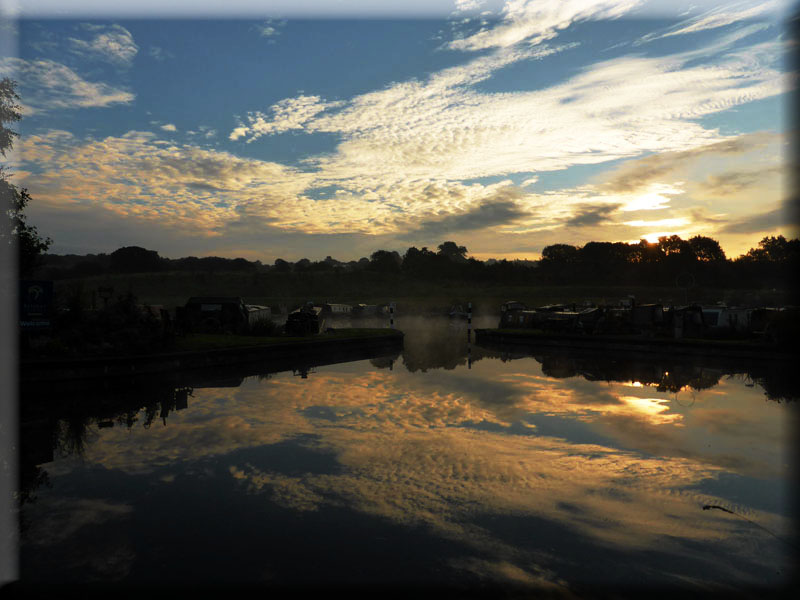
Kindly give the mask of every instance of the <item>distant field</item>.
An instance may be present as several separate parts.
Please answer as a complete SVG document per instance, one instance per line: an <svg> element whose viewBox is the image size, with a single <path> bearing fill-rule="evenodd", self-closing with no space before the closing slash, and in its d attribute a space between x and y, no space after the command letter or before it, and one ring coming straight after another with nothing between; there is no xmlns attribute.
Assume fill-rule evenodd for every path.
<svg viewBox="0 0 800 600"><path fill-rule="evenodd" d="M640 302L661 302L665 304L682 304L688 301L711 303L778 305L788 303L788 294L779 290L727 290L697 287L686 290L673 287L607 287L572 285L565 286L493 285L487 283L410 281L403 278L365 275L344 280L331 273L318 273L299 276L269 273L220 272L216 273L166 272L123 275L108 275L55 281L56 303L68 306L70 299L79 298L84 306L91 306L93 293L100 287L114 287L114 296L131 292L141 303L158 304L170 309L184 305L189 296L242 296L247 303L292 308L309 301L319 304L324 302L381 304L395 301L399 311L417 314L446 312L452 305L472 302L474 314L496 314L501 303L510 300L518 300L533 306L561 302L616 302L631 294ZM94 304L102 307L102 300L94 294Z"/></svg>

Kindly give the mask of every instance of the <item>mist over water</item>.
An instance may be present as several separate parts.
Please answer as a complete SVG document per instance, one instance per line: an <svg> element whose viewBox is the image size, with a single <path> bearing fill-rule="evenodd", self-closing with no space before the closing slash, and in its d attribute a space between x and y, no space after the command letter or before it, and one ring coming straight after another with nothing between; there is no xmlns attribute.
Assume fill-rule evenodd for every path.
<svg viewBox="0 0 800 600"><path fill-rule="evenodd" d="M67 394L22 394L22 439L21 578L26 582L257 583L280 585L440 585L469 591L483 586L581 592L601 586L739 590L751 586L782 586L789 581L795 517L790 489L797 408L795 386L775 379L785 368L747 368L718 361L541 353L533 355L476 345L465 320L399 316L394 325L406 333L403 348L351 362L300 365L275 372L268 364L228 372L184 374L163 383L88 388ZM496 327L495 317L480 317L473 327Z"/></svg>

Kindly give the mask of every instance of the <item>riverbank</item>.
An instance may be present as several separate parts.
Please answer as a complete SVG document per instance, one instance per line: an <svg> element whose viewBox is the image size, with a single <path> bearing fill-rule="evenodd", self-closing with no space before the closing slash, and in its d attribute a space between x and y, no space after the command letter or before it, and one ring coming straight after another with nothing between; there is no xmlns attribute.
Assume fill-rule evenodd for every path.
<svg viewBox="0 0 800 600"><path fill-rule="evenodd" d="M638 352L650 354L702 356L772 360L782 360L796 356L799 352L795 346L782 346L754 341L730 340L718 340L691 338L675 339L667 338L645 337L638 335L588 335L561 333L557 334L527 329L475 329L476 345L485 344L492 347L505 346L524 348L544 347L549 348L597 348L613 352Z"/></svg>
<svg viewBox="0 0 800 600"><path fill-rule="evenodd" d="M720 301L730 306L780 306L795 303L796 294L788 289L756 289L717 287L676 288L673 282L666 286L625 284L607 285L585 284L546 284L523 281L485 281L440 279L426 280L412 277L370 273L369 277L347 279L328 272L310 274L229 272L176 272L95 275L81 278L59 279L54 282L56 300L65 306L79 298L86 307L90 305L93 291L101 287L113 289L115 295L131 293L142 303L161 306L173 312L176 306L184 306L189 296L241 296L247 303L272 307L275 315L279 307L293 308L312 300L317 303L374 304L396 303L396 319L406 315L446 315L454 305L472 302L474 315L495 315L501 304L510 300L520 301L531 307L566 302L607 304L634 295L638 302L681 305L690 303L715 304Z"/></svg>
<svg viewBox="0 0 800 600"><path fill-rule="evenodd" d="M99 356L76 358L56 358L24 360L20 362L20 384L25 384L144 375L180 370L197 369L259 361L291 361L306 362L339 352L354 349L368 351L386 347L402 347L403 332L392 329L344 329L306 337L265 337L206 334L191 336L177 340L173 351L123 356Z"/></svg>

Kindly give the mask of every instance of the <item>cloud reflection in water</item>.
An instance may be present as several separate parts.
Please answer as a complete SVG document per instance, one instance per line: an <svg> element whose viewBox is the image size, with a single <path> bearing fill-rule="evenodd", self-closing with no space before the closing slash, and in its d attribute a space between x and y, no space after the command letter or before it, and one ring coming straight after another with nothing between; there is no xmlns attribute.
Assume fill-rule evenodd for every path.
<svg viewBox="0 0 800 600"><path fill-rule="evenodd" d="M437 536L473 548L475 555L451 560L451 566L490 577L530 583L563 582L549 567L563 561L533 539L518 544L500 535L486 519L528 519L532 523L554 523L582 542L621 552L657 552L711 562L720 551L766 570L782 556L783 549L761 532L746 528L736 519L701 511L703 504L724 504L775 532L789 530L789 515L755 509L703 491L703 483L726 473L770 479L787 478L786 441L780 435L785 406L764 403L758 392L726 379L713 389L697 391L691 408L676 403L674 393L659 393L654 386L546 377L537 362L529 359L508 364L493 360L479 361L469 373L462 368L423 377L400 369L375 371L368 363L320 368L306 380L281 373L267 380L249 379L239 388L196 389L189 409L172 415L166 427L98 430L99 440L87 447L83 463L135 474L188 470L200 460L212 459L223 466L242 492L299 512L318 511L327 506L340 506L407 526L424 527ZM236 454L247 447L258 453L290 440L299 440L306 448L335 457L337 470L288 473ZM536 421L546 418L580 422L611 441L606 444L582 442L567 435L542 435ZM749 576L736 568L715 563L713 568L736 581ZM49 466L52 476L65 475L78 464L66 461Z"/></svg>

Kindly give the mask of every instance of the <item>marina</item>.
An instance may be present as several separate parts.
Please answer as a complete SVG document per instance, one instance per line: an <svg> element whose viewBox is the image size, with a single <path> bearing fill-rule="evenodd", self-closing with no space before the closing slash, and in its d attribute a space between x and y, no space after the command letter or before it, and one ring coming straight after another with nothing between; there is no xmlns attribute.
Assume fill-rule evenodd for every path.
<svg viewBox="0 0 800 600"><path fill-rule="evenodd" d="M800 311L794 308L774 307L733 308L722 305L705 306L697 304L665 307L659 304L636 304L635 299L629 298L627 303L601 306L579 306L575 304L558 304L529 309L521 302L513 301L501 305L498 327L476 330L476 340L480 343L576 347L599 347L610 350L629 350L653 353L719 354L724 356L763 359L792 356L798 354L797 335L800 331Z"/></svg>

